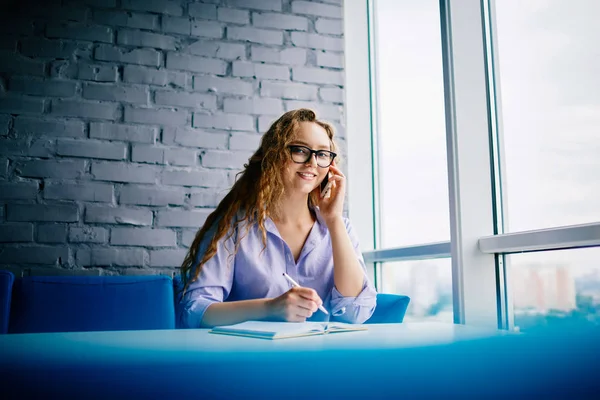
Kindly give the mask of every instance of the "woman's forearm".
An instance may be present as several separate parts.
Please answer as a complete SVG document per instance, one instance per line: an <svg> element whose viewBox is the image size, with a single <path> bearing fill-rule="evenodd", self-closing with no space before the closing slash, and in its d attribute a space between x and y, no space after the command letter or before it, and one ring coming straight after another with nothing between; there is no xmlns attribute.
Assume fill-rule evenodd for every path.
<svg viewBox="0 0 600 400"><path fill-rule="evenodd" d="M336 289L345 297L356 297L361 293L364 281L364 273L356 255L351 241L342 218L338 218L327 225L331 236L333 254L334 270L334 281Z"/></svg>
<svg viewBox="0 0 600 400"><path fill-rule="evenodd" d="M202 319L202 327L208 327L235 324L250 320L261 320L269 318L269 310L268 303L270 299L255 299L251 300L247 300L227 302L219 302L211 304L206 310Z"/></svg>

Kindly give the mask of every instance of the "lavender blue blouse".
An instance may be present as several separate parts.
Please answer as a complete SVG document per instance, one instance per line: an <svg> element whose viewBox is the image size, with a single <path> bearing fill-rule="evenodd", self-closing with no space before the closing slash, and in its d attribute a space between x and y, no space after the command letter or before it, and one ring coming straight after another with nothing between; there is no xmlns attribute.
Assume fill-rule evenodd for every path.
<svg viewBox="0 0 600 400"><path fill-rule="evenodd" d="M269 218L264 222L267 233L267 244L264 253L261 233L256 225L252 225L241 241L236 256L230 256L230 251L234 248L237 232L229 239L222 238L217 247L217 252L203 267L198 279L190 284L184 296L179 295L177 307L177 325L183 328L199 328L206 309L213 303L263 298L274 298L288 291L292 286L283 276L283 271L288 274L301 286L313 288L323 300L323 306L329 311L329 315L317 310L310 319L314 321L327 321L332 314L336 320L351 323L362 323L370 317L376 305L376 291L366 273L365 263L359 248L359 244L348 219L344 219L347 231L352 242L355 253L364 272L363 289L357 297L343 297L335 287L333 275L334 270L331 238L327 227L317 209L315 221L296 263L290 249L281 237L273 221ZM201 243L199 254L203 254L208 244L208 238ZM237 231L242 235L246 229L240 225ZM206 237L212 237L210 230Z"/></svg>

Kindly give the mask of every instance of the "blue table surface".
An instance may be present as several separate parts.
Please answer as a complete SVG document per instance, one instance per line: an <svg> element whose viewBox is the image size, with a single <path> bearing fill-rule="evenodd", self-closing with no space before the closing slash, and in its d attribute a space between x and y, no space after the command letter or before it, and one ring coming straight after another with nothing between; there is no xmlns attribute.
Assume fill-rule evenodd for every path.
<svg viewBox="0 0 600 400"><path fill-rule="evenodd" d="M401 397L438 398L530 398L535 395L593 398L600 387L597 377L599 345L598 335L585 334L543 338L478 327L438 323L370 324L367 331L341 333L270 341L259 339L211 334L206 330L125 331L1 335L0 340L0 398L159 398L184 397L208 399L217 398L303 399L310 398L378 398Z"/></svg>

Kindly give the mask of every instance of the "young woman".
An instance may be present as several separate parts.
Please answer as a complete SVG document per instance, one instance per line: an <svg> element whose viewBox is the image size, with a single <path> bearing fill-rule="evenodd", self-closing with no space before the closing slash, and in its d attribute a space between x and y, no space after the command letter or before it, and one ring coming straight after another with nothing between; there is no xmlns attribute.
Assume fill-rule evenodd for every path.
<svg viewBox="0 0 600 400"><path fill-rule="evenodd" d="M193 328L234 324L249 320L303 321L307 319L327 321L332 315L335 320L352 323L362 323L370 317L376 305L376 291L368 278L357 239L347 219L342 216L346 179L335 163L336 154L332 126L317 119L313 110L297 109L286 113L274 122L262 139L261 144L230 191L198 232L181 267L183 291L179 295L177 310L178 327ZM327 176L331 184L330 195L321 196L321 184ZM299 286L292 285L283 273L288 274ZM328 315L318 308L325 307Z"/></svg>

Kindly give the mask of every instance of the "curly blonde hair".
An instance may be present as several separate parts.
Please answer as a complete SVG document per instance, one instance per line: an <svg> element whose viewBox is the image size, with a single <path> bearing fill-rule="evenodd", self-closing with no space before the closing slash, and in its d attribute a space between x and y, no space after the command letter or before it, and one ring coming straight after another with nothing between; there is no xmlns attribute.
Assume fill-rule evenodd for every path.
<svg viewBox="0 0 600 400"><path fill-rule="evenodd" d="M262 235L263 251L266 246L267 233L264 225L267 218L275 214L279 203L284 193L283 174L282 167L292 158L287 149L294 139L302 122L313 122L325 129L330 141L331 151L335 151L334 132L331 125L316 118L315 112L309 109L297 109L285 113L271 125L269 129L263 136L258 150L249 158L249 162L244 165L244 170L240 172L232 188L208 217L201 229L199 229L181 266L181 273L184 294L190 283L198 278L203 265L217 253L217 243L227 234L226 241L232 237L239 224L246 223L246 233L251 224L256 224ZM209 242L201 259L197 262L200 245L209 231L216 223L216 230ZM313 192L309 196L308 205L312 210L317 204L317 194ZM240 242L243 236L237 238L232 254L236 254ZM239 211L243 211L243 216L236 218Z"/></svg>

